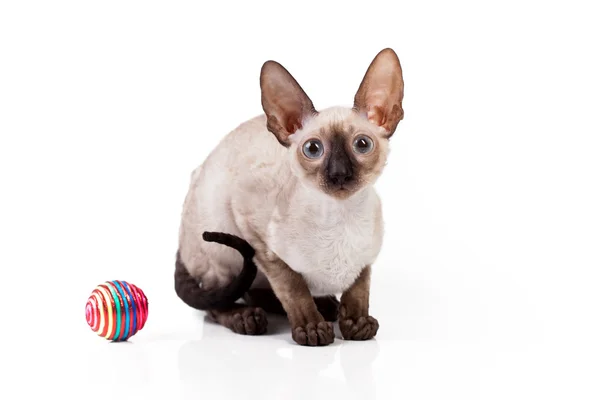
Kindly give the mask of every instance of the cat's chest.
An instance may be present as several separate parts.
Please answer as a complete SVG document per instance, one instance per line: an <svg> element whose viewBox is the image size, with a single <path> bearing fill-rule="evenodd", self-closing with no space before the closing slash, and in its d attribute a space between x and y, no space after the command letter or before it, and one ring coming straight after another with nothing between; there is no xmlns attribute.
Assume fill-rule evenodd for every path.
<svg viewBox="0 0 600 400"><path fill-rule="evenodd" d="M298 219L294 224L279 225L275 229L278 233L278 237L274 244L274 250L292 269L302 274L312 294L316 296L342 293L352 284L366 265L370 265L375 259L379 251L380 243L380 232L375 219L370 215L361 215L353 217L313 218Z"/></svg>

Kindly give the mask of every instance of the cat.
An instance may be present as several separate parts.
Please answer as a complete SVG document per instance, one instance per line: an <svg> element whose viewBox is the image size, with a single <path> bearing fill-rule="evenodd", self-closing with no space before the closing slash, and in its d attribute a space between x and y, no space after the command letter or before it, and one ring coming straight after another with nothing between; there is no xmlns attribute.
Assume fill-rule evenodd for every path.
<svg viewBox="0 0 600 400"><path fill-rule="evenodd" d="M383 220L380 199L373 186L383 171L387 160L390 140L403 116L404 79L400 62L394 49L384 48L372 60L357 90L352 107L333 107L316 111L312 101L286 68L274 60L265 61L260 71L261 102L264 113L243 123L225 136L200 166L193 171L182 211L174 277L176 294L187 305L205 311L210 319L240 334L257 335L267 332L267 312L286 315L290 323L293 341L300 345L321 346L331 344L335 339L333 322L338 321L343 340L369 340L377 334L379 323L369 312L371 269L381 249L383 237Z"/></svg>

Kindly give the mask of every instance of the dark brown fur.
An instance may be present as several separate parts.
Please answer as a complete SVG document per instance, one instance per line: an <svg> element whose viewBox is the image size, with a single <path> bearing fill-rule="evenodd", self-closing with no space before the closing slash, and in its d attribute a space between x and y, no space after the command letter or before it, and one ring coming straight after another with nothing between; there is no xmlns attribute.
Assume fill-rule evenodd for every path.
<svg viewBox="0 0 600 400"><path fill-rule="evenodd" d="M257 274L257 268L253 261L255 252L248 242L236 236L228 234L216 232L204 232L203 237L204 241L219 243L235 249L240 252L244 260L244 264L240 274L232 279L230 283L225 286L208 289L201 286L201 283L191 276L181 259L179 251L177 251L174 274L174 284L175 292L182 301L189 306L201 310L221 309L228 310L231 304L243 296L245 292L249 289Z"/></svg>
<svg viewBox="0 0 600 400"><path fill-rule="evenodd" d="M262 268L283 308L292 327L292 337L295 342L301 345L314 346L321 346L333 343L335 337L332 323L326 320L319 311L305 281L301 275L293 270L281 260L273 256L269 257L266 252L257 251L256 256L263 268Z"/></svg>
<svg viewBox="0 0 600 400"><path fill-rule="evenodd" d="M287 315L281 303L273 291L274 290L263 288L257 288L249 290L244 297L245 303L253 307L260 307L268 313L283 315ZM335 296L325 296L321 297L313 297L313 298L318 310L326 321L334 322L338 319L339 306L339 302Z"/></svg>
<svg viewBox="0 0 600 400"><path fill-rule="evenodd" d="M247 335L260 335L266 333L268 324L266 312L261 307L251 307L238 304L232 304L228 309L218 310L209 310L207 314L211 320L230 329L235 333Z"/></svg>
<svg viewBox="0 0 600 400"><path fill-rule="evenodd" d="M344 292L340 300L339 315L339 322L340 330L344 339L349 340L367 340L372 338L376 335L379 328L379 324L377 320L369 315L370 276L371 272L371 266L366 266L357 279L349 289Z"/></svg>

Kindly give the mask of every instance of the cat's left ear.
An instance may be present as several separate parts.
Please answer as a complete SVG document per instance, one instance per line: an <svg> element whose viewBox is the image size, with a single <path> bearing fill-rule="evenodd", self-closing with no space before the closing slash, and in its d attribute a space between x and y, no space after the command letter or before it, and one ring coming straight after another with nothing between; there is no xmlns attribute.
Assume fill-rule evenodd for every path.
<svg viewBox="0 0 600 400"><path fill-rule="evenodd" d="M404 84L402 70L397 54L390 48L386 48L379 52L371 63L354 98L354 109L367 117L370 122L385 129L387 138L392 136L395 131L398 124L404 117L404 111L402 107L402 103L404 94Z"/></svg>

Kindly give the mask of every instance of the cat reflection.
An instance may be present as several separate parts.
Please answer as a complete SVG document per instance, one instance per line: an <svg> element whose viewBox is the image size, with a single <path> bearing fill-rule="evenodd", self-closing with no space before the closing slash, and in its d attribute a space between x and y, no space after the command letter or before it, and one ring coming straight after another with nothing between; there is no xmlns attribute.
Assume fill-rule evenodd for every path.
<svg viewBox="0 0 600 400"><path fill-rule="evenodd" d="M202 339L189 341L182 345L178 354L179 375L183 384L185 399L195 399L212 395L225 399L242 397L252 399L304 399L317 397L375 399L376 395L372 365L379 353L379 347L376 340L364 342L348 342L338 339L329 347L313 348L296 346L289 338L289 332L283 332L260 337L238 336L232 333L224 334L222 328L205 322Z"/></svg>

